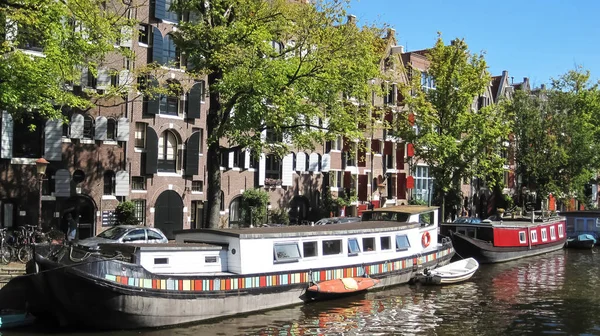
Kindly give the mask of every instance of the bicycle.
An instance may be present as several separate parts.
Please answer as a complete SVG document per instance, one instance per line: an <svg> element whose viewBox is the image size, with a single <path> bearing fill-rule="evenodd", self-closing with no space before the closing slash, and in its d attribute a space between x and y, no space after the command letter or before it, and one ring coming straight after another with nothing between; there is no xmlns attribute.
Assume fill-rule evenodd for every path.
<svg viewBox="0 0 600 336"><path fill-rule="evenodd" d="M0 261L1 263L6 265L7 264L12 260L13 256L13 249L8 243L6 237L7 239L7 228L3 228L1 229L0 230Z"/></svg>
<svg viewBox="0 0 600 336"><path fill-rule="evenodd" d="M37 226L31 225L27 225L20 227L20 231L21 229L19 240L20 246L17 253L17 257L20 262L25 263L32 259L33 255L33 244L36 243L36 233L39 233Z"/></svg>

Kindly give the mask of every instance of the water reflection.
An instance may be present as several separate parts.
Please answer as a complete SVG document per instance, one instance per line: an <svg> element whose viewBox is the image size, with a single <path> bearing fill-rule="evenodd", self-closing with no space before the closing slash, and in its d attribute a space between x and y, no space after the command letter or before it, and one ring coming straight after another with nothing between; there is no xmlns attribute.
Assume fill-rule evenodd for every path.
<svg viewBox="0 0 600 336"><path fill-rule="evenodd" d="M494 335L553 334L574 335L581 334L600 335L600 294L596 294L600 281L600 255L589 251L564 250L554 253L502 264L482 265L471 281L456 285L432 287L420 286L399 286L350 298L296 306L196 325L170 329L109 333L120 336L140 335L145 336L190 335L463 335ZM2 333L6 335L31 335L35 330ZM80 333L72 332L71 335L109 335L100 333Z"/></svg>

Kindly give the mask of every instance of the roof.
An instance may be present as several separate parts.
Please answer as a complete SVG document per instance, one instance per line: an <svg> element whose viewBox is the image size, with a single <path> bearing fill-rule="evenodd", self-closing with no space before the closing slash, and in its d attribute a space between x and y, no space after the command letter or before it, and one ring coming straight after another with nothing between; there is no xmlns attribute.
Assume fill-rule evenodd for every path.
<svg viewBox="0 0 600 336"><path fill-rule="evenodd" d="M236 237L245 239L264 238L282 238L297 237L318 236L335 235L362 234L374 232L387 232L413 228L421 225L418 223L412 223L381 221L361 221L357 222L311 226L307 225L294 225L278 227L233 228L223 229L199 229L177 230L172 233L177 234L198 233L215 234Z"/></svg>
<svg viewBox="0 0 600 336"><path fill-rule="evenodd" d="M411 214L418 214L432 211L438 209L438 207L432 206L410 205L401 205L395 206L390 207L378 208L371 211L378 212L397 212Z"/></svg>
<svg viewBox="0 0 600 336"><path fill-rule="evenodd" d="M501 81L503 76L493 76L491 79L491 89L494 100L495 101L499 100L498 99L498 92L501 86Z"/></svg>
<svg viewBox="0 0 600 336"><path fill-rule="evenodd" d="M560 212L560 216L571 217L600 217L600 210L581 210L579 211L572 211Z"/></svg>

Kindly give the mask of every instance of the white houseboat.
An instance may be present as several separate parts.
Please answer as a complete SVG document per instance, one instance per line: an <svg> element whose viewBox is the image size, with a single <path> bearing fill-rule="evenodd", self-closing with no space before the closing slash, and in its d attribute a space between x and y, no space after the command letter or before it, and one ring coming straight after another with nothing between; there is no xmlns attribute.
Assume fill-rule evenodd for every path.
<svg viewBox="0 0 600 336"><path fill-rule="evenodd" d="M438 243L437 207L400 206L365 212L361 222L315 226L299 226L229 229L204 229L175 231L176 242L165 244L105 244L97 251L86 251L73 246L39 246L29 270L32 274L28 300L33 313L42 316L49 316L62 322L104 329L154 327L180 324L267 309L314 300L308 287L328 280L357 277L370 277L377 280L374 288L406 283L425 268L431 269L448 263L455 253L449 241Z"/></svg>

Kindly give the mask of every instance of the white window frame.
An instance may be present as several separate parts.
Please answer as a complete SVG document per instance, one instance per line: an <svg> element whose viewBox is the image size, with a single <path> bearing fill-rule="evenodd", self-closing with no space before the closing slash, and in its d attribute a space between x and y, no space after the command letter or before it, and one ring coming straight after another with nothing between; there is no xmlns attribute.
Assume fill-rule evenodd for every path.
<svg viewBox="0 0 600 336"><path fill-rule="evenodd" d="M541 233L541 238L542 242L544 242L548 241L548 235L547 230L546 228L542 228L540 229Z"/></svg>
<svg viewBox="0 0 600 336"><path fill-rule="evenodd" d="M519 231L519 241L522 245L523 244L527 243L526 236L527 236L525 231Z"/></svg>
<svg viewBox="0 0 600 336"><path fill-rule="evenodd" d="M302 254L300 252L299 246L297 241L293 241L295 242L285 242L277 243L273 244L273 251L274 263L281 263L298 262L298 260L302 258ZM281 257L281 259L278 255L277 251L277 247L281 247L282 246L291 246L295 247L297 252L297 256Z"/></svg>
<svg viewBox="0 0 600 336"><path fill-rule="evenodd" d="M554 226L551 226L550 229L550 239L552 240L556 240L556 230Z"/></svg>
<svg viewBox="0 0 600 336"><path fill-rule="evenodd" d="M564 233L563 224L559 224L558 227L558 234L559 238L563 238L564 237Z"/></svg>
<svg viewBox="0 0 600 336"><path fill-rule="evenodd" d="M538 242L537 235L537 231L533 230L535 231L531 231L531 241L532 243L536 243Z"/></svg>

